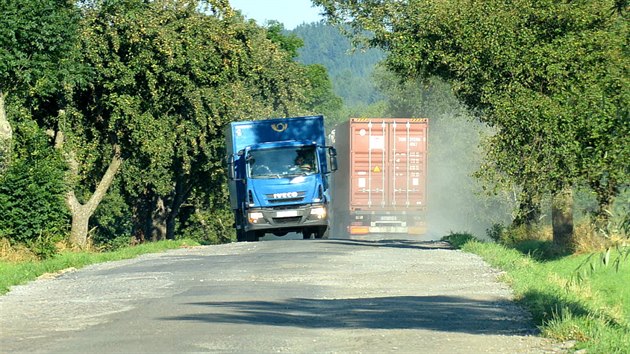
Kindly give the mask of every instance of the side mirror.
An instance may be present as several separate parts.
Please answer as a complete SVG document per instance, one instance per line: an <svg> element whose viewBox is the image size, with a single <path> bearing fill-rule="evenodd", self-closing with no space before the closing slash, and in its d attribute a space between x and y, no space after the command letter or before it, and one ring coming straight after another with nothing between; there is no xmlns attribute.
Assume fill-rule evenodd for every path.
<svg viewBox="0 0 630 354"><path fill-rule="evenodd" d="M332 172L337 171L338 168L337 155L336 149L333 147L329 147L329 153L330 165L330 169Z"/></svg>
<svg viewBox="0 0 630 354"><path fill-rule="evenodd" d="M232 154L230 154L230 155L226 157L227 165L228 179L230 180L234 180L236 176L235 175L234 155Z"/></svg>

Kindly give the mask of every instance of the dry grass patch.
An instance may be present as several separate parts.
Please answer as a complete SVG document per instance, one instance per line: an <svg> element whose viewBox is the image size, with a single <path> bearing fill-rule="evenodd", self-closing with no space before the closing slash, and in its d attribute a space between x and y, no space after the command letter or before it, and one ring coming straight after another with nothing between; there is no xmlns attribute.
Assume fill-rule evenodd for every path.
<svg viewBox="0 0 630 354"><path fill-rule="evenodd" d="M25 246L21 245L12 245L8 239L4 238L0 238L0 260L2 261L14 263L22 262L35 261L39 259L35 253Z"/></svg>

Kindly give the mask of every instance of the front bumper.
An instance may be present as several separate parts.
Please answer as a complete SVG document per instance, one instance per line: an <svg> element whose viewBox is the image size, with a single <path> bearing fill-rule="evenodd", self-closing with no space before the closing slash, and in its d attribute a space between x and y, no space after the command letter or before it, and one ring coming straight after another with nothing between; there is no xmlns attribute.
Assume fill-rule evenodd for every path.
<svg viewBox="0 0 630 354"><path fill-rule="evenodd" d="M419 235L426 234L426 226L416 226L412 227L402 226L370 226L352 225L347 227L350 234L400 234Z"/></svg>
<svg viewBox="0 0 630 354"><path fill-rule="evenodd" d="M327 207L322 204L314 204L312 205L302 205L291 208L248 209L247 214L248 223L247 221L246 231L276 230L281 229L288 231L287 232L301 230L306 227L328 226L328 214Z"/></svg>

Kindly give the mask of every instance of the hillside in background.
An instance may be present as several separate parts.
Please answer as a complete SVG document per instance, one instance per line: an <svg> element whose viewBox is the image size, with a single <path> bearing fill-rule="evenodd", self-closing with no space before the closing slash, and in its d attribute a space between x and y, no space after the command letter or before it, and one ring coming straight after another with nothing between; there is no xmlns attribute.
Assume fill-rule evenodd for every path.
<svg viewBox="0 0 630 354"><path fill-rule="evenodd" d="M304 46L299 49L298 61L304 64L320 64L326 67L334 87L335 93L343 98L345 106L366 106L374 103L382 99L373 82L371 76L375 66L384 56L383 52L375 49L363 50L353 50L350 41L334 27L319 21L319 23L303 24L289 32L304 40Z"/></svg>

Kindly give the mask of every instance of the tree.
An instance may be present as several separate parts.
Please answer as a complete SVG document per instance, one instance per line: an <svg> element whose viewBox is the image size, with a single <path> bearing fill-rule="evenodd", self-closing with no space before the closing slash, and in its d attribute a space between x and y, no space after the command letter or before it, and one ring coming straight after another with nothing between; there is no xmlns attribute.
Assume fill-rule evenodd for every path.
<svg viewBox="0 0 630 354"><path fill-rule="evenodd" d="M340 122L331 119L338 113L342 106L342 99L333 92L332 83L324 66L316 64L313 64L306 66L307 77L311 88L308 95L308 102L307 106L308 110L318 114L322 114L327 117L326 124L329 125Z"/></svg>
<svg viewBox="0 0 630 354"><path fill-rule="evenodd" d="M50 94L66 81L71 71L70 63L67 58L73 47L79 15L73 1L65 0L34 0L30 1L12 0L3 0L0 5L0 76L0 174L7 168L11 157L13 133L10 121L6 115L5 103L7 95L26 96L34 94L46 96Z"/></svg>
<svg viewBox="0 0 630 354"><path fill-rule="evenodd" d="M406 2L394 1L355 1L315 0L314 3L324 6L329 20L339 23L348 22L356 35L369 31L373 35L363 41L388 50L387 65L400 76L423 77L435 75L451 83L458 98L477 113L479 118L496 129L489 153L489 165L513 183L536 195L551 193L553 201L554 241L564 246L571 246L572 223L570 194L573 186L584 181L628 186L627 161L628 131L628 93L623 88L629 85L627 46L628 23L623 14L610 11L618 4L612 1L592 1L568 2L520 0L515 2L498 0L478 2L410 0ZM588 167L595 164L602 173L595 173Z"/></svg>
<svg viewBox="0 0 630 354"><path fill-rule="evenodd" d="M75 93L76 114L72 131L81 132L75 139L84 152L80 159L88 169L85 185L94 187L95 176L102 174L108 160L93 151L105 148L112 149L118 147L126 163L121 175L120 188L133 213L135 235L140 239L174 238L178 223L188 219L202 207L225 205L222 127L231 120L281 116L305 112L307 82L304 69L292 60L290 52L283 49L268 38L268 31L251 22L246 22L224 2L182 2L171 0L149 1L101 2L86 10L84 31L82 39L86 62L93 72L90 82ZM201 203L202 196L207 199L208 203Z"/></svg>
<svg viewBox="0 0 630 354"><path fill-rule="evenodd" d="M295 59L298 55L298 49L304 45L304 41L297 36L293 33L288 33L284 28L283 24L277 21L271 21L266 25L267 33L267 38L277 45L283 50L290 54L291 59Z"/></svg>

